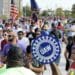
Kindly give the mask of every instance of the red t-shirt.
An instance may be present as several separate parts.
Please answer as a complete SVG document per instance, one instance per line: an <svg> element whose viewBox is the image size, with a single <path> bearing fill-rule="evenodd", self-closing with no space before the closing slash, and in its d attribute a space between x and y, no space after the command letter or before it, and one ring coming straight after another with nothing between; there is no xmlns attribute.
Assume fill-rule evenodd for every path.
<svg viewBox="0 0 75 75"><path fill-rule="evenodd" d="M5 39L1 41L1 50L3 50L4 46L8 43L7 40L6 41Z"/></svg>
<svg viewBox="0 0 75 75"><path fill-rule="evenodd" d="M57 29L62 30L63 32L64 28L61 24L60 26L57 26Z"/></svg>
<svg viewBox="0 0 75 75"><path fill-rule="evenodd" d="M72 63L70 67L71 69L75 69L75 62L73 63Z"/></svg>

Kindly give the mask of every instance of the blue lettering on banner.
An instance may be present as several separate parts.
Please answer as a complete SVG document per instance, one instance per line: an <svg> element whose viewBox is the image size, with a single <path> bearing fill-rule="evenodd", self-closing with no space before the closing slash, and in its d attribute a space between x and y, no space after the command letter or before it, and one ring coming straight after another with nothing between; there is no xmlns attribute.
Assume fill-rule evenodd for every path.
<svg viewBox="0 0 75 75"><path fill-rule="evenodd" d="M52 52L53 50L51 45L46 42L40 45L42 47L39 47L39 51L41 55L45 56L49 56Z"/></svg>

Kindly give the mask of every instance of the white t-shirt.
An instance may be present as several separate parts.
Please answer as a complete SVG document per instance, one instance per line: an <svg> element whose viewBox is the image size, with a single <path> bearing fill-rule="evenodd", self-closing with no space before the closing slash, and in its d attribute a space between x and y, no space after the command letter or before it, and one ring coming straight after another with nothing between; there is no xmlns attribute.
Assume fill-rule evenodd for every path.
<svg viewBox="0 0 75 75"><path fill-rule="evenodd" d="M0 75L35 75L35 73L28 69L23 67L17 67L13 68L10 68L5 70L4 72L0 73Z"/></svg>
<svg viewBox="0 0 75 75"><path fill-rule="evenodd" d="M30 25L29 24L25 24L25 29L24 27L25 31L26 32L30 32Z"/></svg>
<svg viewBox="0 0 75 75"><path fill-rule="evenodd" d="M75 34L74 29L75 31L75 25L66 24L68 25L65 26L65 30L66 28L68 32L67 33L68 38L70 36L74 36Z"/></svg>
<svg viewBox="0 0 75 75"><path fill-rule="evenodd" d="M55 26L57 27L58 23L57 19L56 21L54 21Z"/></svg>
<svg viewBox="0 0 75 75"><path fill-rule="evenodd" d="M23 39L17 41L18 46L23 50L26 51L27 46L30 44L29 41L29 39L25 37L21 38Z"/></svg>
<svg viewBox="0 0 75 75"><path fill-rule="evenodd" d="M75 25L72 25L71 28L72 31L73 29L72 33L72 36L75 36Z"/></svg>
<svg viewBox="0 0 75 75"><path fill-rule="evenodd" d="M70 25L72 26L68 29L70 29L69 36L75 36L75 25Z"/></svg>

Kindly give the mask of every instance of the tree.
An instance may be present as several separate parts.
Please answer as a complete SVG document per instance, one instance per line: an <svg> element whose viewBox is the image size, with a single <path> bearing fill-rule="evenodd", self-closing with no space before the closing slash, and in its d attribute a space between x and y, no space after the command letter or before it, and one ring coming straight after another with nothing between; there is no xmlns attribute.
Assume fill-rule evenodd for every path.
<svg viewBox="0 0 75 75"><path fill-rule="evenodd" d="M6 21L7 17L6 15L1 15L0 17L1 19L5 19Z"/></svg>
<svg viewBox="0 0 75 75"><path fill-rule="evenodd" d="M24 16L23 15L23 11L21 10L19 10L19 16L18 17Z"/></svg>
<svg viewBox="0 0 75 75"><path fill-rule="evenodd" d="M44 10L43 12L42 10L41 16L49 16L49 15L48 11Z"/></svg>
<svg viewBox="0 0 75 75"><path fill-rule="evenodd" d="M65 17L67 18L71 16L71 11L67 10L64 10Z"/></svg>
<svg viewBox="0 0 75 75"><path fill-rule="evenodd" d="M63 15L64 17L64 13L62 8L57 8L56 11L56 16L62 17Z"/></svg>
<svg viewBox="0 0 75 75"><path fill-rule="evenodd" d="M23 7L23 16L31 16L32 10L31 12L31 8L27 5L28 6Z"/></svg>
<svg viewBox="0 0 75 75"><path fill-rule="evenodd" d="M72 7L72 17L75 18L75 4L73 4Z"/></svg>

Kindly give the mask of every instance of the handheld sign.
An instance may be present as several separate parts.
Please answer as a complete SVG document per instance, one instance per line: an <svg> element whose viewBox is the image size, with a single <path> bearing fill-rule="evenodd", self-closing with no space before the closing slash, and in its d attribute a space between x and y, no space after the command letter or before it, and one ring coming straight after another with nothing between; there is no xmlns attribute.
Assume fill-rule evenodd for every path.
<svg viewBox="0 0 75 75"><path fill-rule="evenodd" d="M55 61L60 55L60 47L59 42L57 38L52 36L41 36L37 37L34 41L33 39L32 48L32 55L34 59L35 59L40 63L45 64L49 64Z"/></svg>

